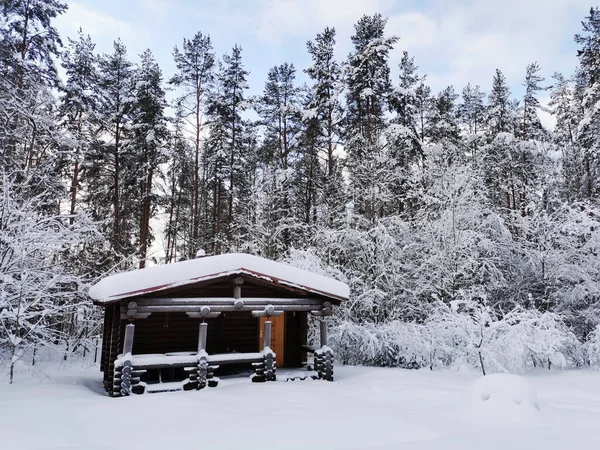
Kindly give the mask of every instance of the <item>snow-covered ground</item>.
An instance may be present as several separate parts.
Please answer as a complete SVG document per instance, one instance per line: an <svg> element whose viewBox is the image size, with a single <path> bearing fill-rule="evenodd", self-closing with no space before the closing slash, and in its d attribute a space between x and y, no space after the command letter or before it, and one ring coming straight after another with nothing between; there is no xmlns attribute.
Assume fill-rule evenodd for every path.
<svg viewBox="0 0 600 450"><path fill-rule="evenodd" d="M47 379L0 386L0 450L41 449L261 449L475 449L480 450L513 449L600 449L600 371L540 372L524 378L494 374L483 380L474 372L412 370L337 366L335 382L302 381L255 384L244 378L222 380L218 387L199 391L152 394L113 399L103 394L98 368L51 371Z"/></svg>

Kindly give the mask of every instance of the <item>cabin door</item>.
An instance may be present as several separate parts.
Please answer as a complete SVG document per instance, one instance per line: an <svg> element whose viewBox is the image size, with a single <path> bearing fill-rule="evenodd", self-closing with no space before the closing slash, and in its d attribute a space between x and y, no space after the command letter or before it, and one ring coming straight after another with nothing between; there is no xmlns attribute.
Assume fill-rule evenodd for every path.
<svg viewBox="0 0 600 450"><path fill-rule="evenodd" d="M283 366L284 362L285 332L285 315L271 317L270 320L272 322L271 329L271 341L270 348L276 353L276 366L279 367ZM263 350L263 342L264 324L267 318L261 316L260 320L259 349Z"/></svg>

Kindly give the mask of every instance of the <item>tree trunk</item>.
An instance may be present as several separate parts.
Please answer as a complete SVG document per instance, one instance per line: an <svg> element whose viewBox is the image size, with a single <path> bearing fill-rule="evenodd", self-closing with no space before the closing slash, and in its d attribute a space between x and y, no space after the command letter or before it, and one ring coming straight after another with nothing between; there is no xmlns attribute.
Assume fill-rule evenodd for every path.
<svg viewBox="0 0 600 450"><path fill-rule="evenodd" d="M483 357L480 351L478 351L478 354L482 371L482 372L485 377L486 373L484 363Z"/></svg>
<svg viewBox="0 0 600 450"><path fill-rule="evenodd" d="M120 186L120 156L119 152L120 136L120 124L117 120L115 134L114 174L113 187L114 191L113 196L114 221L113 228L113 248L119 251L120 249L120 206L119 202L120 198L119 192Z"/></svg>
<svg viewBox="0 0 600 450"><path fill-rule="evenodd" d="M167 245L165 258L165 262L169 263L171 259L171 246L174 239L174 227L175 225L173 221L176 200L175 195L177 187L176 186L176 175L173 175L173 181L171 187L171 199L169 207L169 217L167 225Z"/></svg>
<svg viewBox="0 0 600 450"><path fill-rule="evenodd" d="M196 100L195 117L196 121L195 140L195 161L194 170L193 193L193 229L192 240L193 242L191 251L193 252L197 250L196 248L199 234L199 171L200 169L199 164L200 142L200 92L198 88L196 92Z"/></svg>
<svg viewBox="0 0 600 450"><path fill-rule="evenodd" d="M593 189L590 164L590 160L589 156L586 151L585 164L585 166L587 182L587 192L588 198L592 198Z"/></svg>
<svg viewBox="0 0 600 450"><path fill-rule="evenodd" d="M145 267L148 247L149 231L149 224L151 204L151 200L152 178L153 174L152 170L149 170L146 181L142 188L143 197L140 230L140 257L139 268L141 269Z"/></svg>
<svg viewBox="0 0 600 450"><path fill-rule="evenodd" d="M70 211L70 215L69 222L72 226L74 222L74 216L76 208L76 203L77 191L78 181L79 163L76 159L74 166L73 174L72 178L71 187L71 198Z"/></svg>
<svg viewBox="0 0 600 450"><path fill-rule="evenodd" d="M231 243L233 236L233 200L234 192L233 194L234 184L234 160L236 144L236 128L235 124L236 112L235 103L232 106L232 135L230 157L230 164L229 171L230 169L229 185L228 208L227 231L227 240ZM233 99L235 101L236 90L234 86Z"/></svg>

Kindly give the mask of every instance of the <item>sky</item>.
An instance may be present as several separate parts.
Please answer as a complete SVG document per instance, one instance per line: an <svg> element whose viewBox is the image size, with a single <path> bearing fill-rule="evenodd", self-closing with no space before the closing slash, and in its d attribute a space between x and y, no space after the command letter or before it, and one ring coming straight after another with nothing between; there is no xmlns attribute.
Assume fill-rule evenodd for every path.
<svg viewBox="0 0 600 450"><path fill-rule="evenodd" d="M111 52L113 40L119 37L124 41L133 60L148 47L152 50L167 80L176 72L171 53L175 45L181 46L184 37L191 38L198 31L211 36L217 56L230 51L236 43L242 46L245 65L251 73L248 80L252 94L261 93L269 68L284 62L295 63L300 81L307 79L302 71L311 64L305 44L326 26L335 27L337 32L337 56L342 61L351 50L350 37L353 33L353 26L363 14L379 13L388 18L387 33L401 38L389 58L393 78L397 77L397 66L404 50L409 51L435 93L450 84L459 92L467 82L480 85L487 93L496 67L504 72L515 94L520 97L526 64L539 62L548 85L555 70L570 75L577 64L574 34L581 31L581 22L588 13L591 5L588 0L305 0L68 0L69 11L54 22L62 36L75 37L80 26L97 43L96 50L101 53Z"/></svg>

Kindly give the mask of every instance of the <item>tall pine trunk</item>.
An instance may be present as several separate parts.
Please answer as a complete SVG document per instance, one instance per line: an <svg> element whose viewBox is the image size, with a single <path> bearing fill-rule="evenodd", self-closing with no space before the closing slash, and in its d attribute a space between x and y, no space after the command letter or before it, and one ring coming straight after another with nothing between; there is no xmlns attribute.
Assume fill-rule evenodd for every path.
<svg viewBox="0 0 600 450"><path fill-rule="evenodd" d="M114 219L113 228L113 248L119 251L121 250L120 241L120 163L120 155L119 151L120 139L120 122L117 120L115 134L114 170L113 179L113 187L114 191L113 196L113 221Z"/></svg>
<svg viewBox="0 0 600 450"><path fill-rule="evenodd" d="M76 208L77 189L78 185L79 173L79 162L80 161L76 160L74 166L71 184L71 188L70 211L70 216L69 221L70 225L74 225L74 216Z"/></svg>
<svg viewBox="0 0 600 450"><path fill-rule="evenodd" d="M140 256L139 269L144 268L146 264L149 236L149 225L151 206L151 196L153 172L152 169L148 168L148 174L142 189L143 198L141 215L140 234Z"/></svg>

